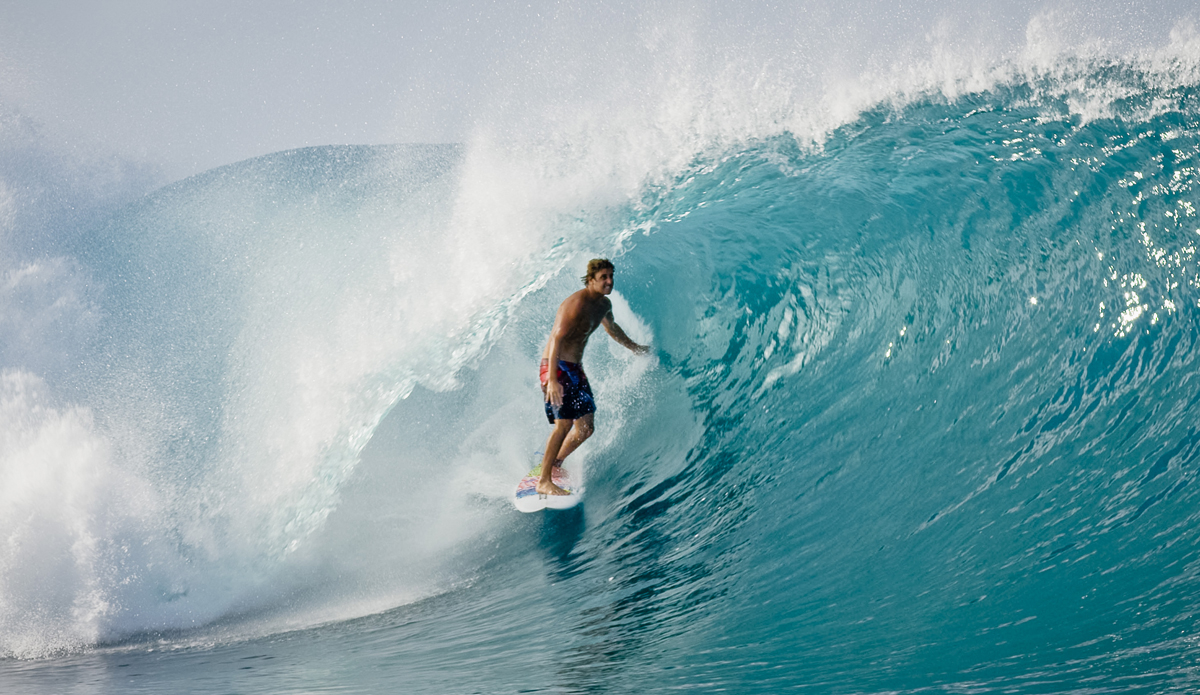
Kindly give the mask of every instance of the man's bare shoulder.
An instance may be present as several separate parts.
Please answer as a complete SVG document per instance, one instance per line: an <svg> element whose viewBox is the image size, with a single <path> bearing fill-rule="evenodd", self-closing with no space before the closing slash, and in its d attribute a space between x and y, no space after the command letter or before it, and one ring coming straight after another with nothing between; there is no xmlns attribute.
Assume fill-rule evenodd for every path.
<svg viewBox="0 0 1200 695"><path fill-rule="evenodd" d="M560 305L560 311L564 311L574 313L578 312L585 304L585 300L586 290L580 290L566 297Z"/></svg>

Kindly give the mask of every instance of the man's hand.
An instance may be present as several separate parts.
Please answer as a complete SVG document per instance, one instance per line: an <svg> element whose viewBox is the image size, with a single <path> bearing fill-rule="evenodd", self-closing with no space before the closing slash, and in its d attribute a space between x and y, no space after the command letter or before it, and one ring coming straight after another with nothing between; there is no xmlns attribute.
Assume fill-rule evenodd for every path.
<svg viewBox="0 0 1200 695"><path fill-rule="evenodd" d="M630 348L635 355L646 355L651 353L651 348L648 346L635 344L634 346Z"/></svg>
<svg viewBox="0 0 1200 695"><path fill-rule="evenodd" d="M563 401L561 384L555 379L552 378L547 380L546 389L546 402L557 408L562 406Z"/></svg>

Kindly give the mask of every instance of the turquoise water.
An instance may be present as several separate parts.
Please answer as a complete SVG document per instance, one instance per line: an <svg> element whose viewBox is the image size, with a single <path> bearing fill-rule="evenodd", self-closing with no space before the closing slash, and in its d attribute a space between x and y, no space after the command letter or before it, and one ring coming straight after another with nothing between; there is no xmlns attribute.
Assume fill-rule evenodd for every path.
<svg viewBox="0 0 1200 695"><path fill-rule="evenodd" d="M1015 76L952 98L934 92L870 107L814 141L785 128L716 141L629 180L602 171L586 194L561 170L530 189L522 206L495 208L510 186L472 146L323 147L285 152L224 167L168 186L43 244L61 268L43 303L63 312L48 348L10 354L0 399L8 420L2 521L9 531L0 564L0 683L10 692L709 692L1193 692L1197 687L1199 385L1194 364L1200 302L1200 81L1185 61L1153 69L1134 61L1076 63L1062 73ZM600 405L597 436L577 455L588 497L574 513L518 515L506 499L545 437L535 368L553 312L592 255L616 261L616 320L657 354L640 360L597 336L585 360Z"/></svg>

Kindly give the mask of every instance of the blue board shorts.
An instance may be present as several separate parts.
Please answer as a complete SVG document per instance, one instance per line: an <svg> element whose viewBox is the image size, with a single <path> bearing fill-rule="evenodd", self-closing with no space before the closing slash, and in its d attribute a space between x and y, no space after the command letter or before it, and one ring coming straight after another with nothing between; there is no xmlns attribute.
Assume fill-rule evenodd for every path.
<svg viewBox="0 0 1200 695"><path fill-rule="evenodd" d="M545 412L550 423L554 424L556 420L574 420L594 412L596 408L593 395L581 365L561 360L558 360L557 379L563 390L563 404L556 408L549 402L545 401ZM545 397L548 374L548 360L543 359L540 365L539 376L543 394Z"/></svg>

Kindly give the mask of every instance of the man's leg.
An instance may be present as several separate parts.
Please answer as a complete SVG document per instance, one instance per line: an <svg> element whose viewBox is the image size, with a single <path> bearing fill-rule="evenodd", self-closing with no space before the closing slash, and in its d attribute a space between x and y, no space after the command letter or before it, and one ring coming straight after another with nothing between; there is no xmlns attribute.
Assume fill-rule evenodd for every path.
<svg viewBox="0 0 1200 695"><path fill-rule="evenodd" d="M555 453L561 450L574 421L570 420L559 419L554 422L554 427L547 441L541 469L541 476L536 488L538 493L545 494L563 495L570 493L553 483L551 478L555 460Z"/></svg>
<svg viewBox="0 0 1200 695"><path fill-rule="evenodd" d="M557 458L560 462L572 453L587 439L591 436L594 431L594 413L589 413L574 421L574 427L569 437L566 437L559 450Z"/></svg>

